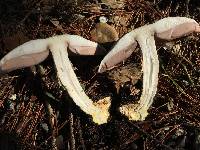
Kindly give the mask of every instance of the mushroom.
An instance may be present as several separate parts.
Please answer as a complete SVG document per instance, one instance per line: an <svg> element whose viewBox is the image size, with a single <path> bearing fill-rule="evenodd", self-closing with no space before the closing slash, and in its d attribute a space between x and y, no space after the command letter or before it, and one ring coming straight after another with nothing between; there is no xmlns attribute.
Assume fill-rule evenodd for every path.
<svg viewBox="0 0 200 150"><path fill-rule="evenodd" d="M97 23L95 27L91 32L91 36L93 41L95 41L99 43L105 43L116 42L119 38L118 39L118 34L114 27L111 26L107 24L107 20L108 21L106 17L102 16L99 19L100 23Z"/></svg>
<svg viewBox="0 0 200 150"><path fill-rule="evenodd" d="M130 104L121 106L119 110L123 114L127 116L131 120L144 120L148 114L148 108L152 105L154 96L155 96L157 89L158 80L159 66L158 56L157 54L154 36L158 37L158 38L166 40L170 40L178 38L186 35L193 32L200 32L200 27L198 23L194 20L189 18L183 17L168 17L155 22L155 23L143 26L132 31L123 36L108 54L105 56L100 65L98 72L103 72L111 68L118 63L124 60L130 56L138 44L142 51L143 63L142 61L143 81L143 89L142 94L139 101L135 104Z"/></svg>
<svg viewBox="0 0 200 150"><path fill-rule="evenodd" d="M101 124L106 123L109 116L108 110L110 105L110 101L109 96L95 103L86 95L79 82L74 72L70 61L68 57L68 48L73 53L83 55L93 55L102 54L106 51L101 47L99 47L97 43L87 40L79 36L75 35L70 35L64 34L66 35L61 35L52 37L45 39L39 39L30 41L23 44L14 49L5 56L0 60L0 74L9 72L13 70L30 66L37 64L41 62L46 59L50 51L52 54L57 71L58 77L62 84L69 94L75 103L86 113L92 116L94 123Z"/></svg>

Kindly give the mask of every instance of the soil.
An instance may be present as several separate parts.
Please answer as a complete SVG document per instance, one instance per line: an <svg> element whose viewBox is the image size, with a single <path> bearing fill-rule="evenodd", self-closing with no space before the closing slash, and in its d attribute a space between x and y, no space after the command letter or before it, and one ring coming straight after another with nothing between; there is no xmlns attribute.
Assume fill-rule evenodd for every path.
<svg viewBox="0 0 200 150"><path fill-rule="evenodd" d="M80 108L76 106L65 90L59 84L51 55L41 64L31 67L10 72L0 77L0 149L8 150L13 149L66 149L73 150L78 149L119 150L146 150L163 149L200 150L200 144L200 44L200 34L190 34L192 35L175 40L166 47L160 46L158 50L160 66L158 90L153 103L149 110L149 114L145 121L129 121L126 117L121 115L118 110L119 106L136 101L140 98L142 87L142 81L138 76L137 81L133 83L130 77L126 78L128 75L135 76L129 71L137 64L136 68L141 71L141 64L142 60L140 50L136 51L124 62L116 66L115 69L102 74L97 74L98 66L104 56L71 56L70 58L77 76L82 86L89 97L95 101L106 96L111 96L112 100L112 105L110 109L111 116L107 124L99 125L92 122L92 118L84 113ZM199 23L200 21L200 4L199 0L187 0L183 1L173 0L128 0L120 1L120 6L111 7L110 2L101 3L101 0L70 0L66 1L60 0L20 0L16 1L8 0L0 0L0 58L19 45L29 40L49 37L55 35L66 34L64 33L79 35L91 40L91 31L98 22L100 16L105 16L109 19L107 23L113 26L121 37L126 33L136 28L168 16L183 16L193 18ZM111 48L113 43L107 43L106 48ZM121 78L116 71L120 74L123 74ZM160 45L159 40L156 45Z"/></svg>

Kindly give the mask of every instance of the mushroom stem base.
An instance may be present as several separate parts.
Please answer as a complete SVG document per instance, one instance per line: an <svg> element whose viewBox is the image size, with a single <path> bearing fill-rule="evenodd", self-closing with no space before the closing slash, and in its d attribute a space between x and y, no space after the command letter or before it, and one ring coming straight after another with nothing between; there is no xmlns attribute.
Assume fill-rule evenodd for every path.
<svg viewBox="0 0 200 150"><path fill-rule="evenodd" d="M147 110L149 109L145 107L143 107L139 109L138 110L139 104L127 104L129 105L124 105L119 108L120 112L124 115L128 117L129 120L142 121L146 119L144 118L146 118L148 114Z"/></svg>
<svg viewBox="0 0 200 150"><path fill-rule="evenodd" d="M107 123L107 121L109 117L109 108L111 104L111 102L110 97L106 97L102 99L97 102L94 103L95 107L96 105L96 110L92 115L93 121L98 124L102 124Z"/></svg>

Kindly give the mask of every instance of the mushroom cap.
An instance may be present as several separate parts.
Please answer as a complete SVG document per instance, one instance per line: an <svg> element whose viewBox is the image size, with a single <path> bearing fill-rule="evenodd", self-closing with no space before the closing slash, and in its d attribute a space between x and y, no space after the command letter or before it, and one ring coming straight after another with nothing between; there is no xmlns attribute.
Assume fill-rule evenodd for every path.
<svg viewBox="0 0 200 150"><path fill-rule="evenodd" d="M198 23L193 19L184 17L168 17L163 19L162 19L158 21L151 25L153 29L156 34L157 37L161 39L170 40L174 39L179 38L193 32L200 32L200 27Z"/></svg>
<svg viewBox="0 0 200 150"><path fill-rule="evenodd" d="M114 42L118 40L119 39L118 34L114 27L111 26L106 23L99 22L101 23L97 23L95 27L91 32L91 36L92 40L97 42L99 43L103 43Z"/></svg>

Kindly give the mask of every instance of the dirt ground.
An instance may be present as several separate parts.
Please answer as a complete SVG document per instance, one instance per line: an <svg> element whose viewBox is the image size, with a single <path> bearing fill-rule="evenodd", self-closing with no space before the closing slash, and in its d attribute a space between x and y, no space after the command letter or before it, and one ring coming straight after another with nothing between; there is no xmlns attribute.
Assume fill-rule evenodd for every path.
<svg viewBox="0 0 200 150"><path fill-rule="evenodd" d="M78 149L119 150L148 150L161 149L200 150L200 38L200 34L189 34L191 35L170 42L168 49L162 47L158 48L160 66L158 90L153 103L149 110L149 114L145 121L130 121L124 116L119 113L118 107L124 104L130 103L139 99L142 88L142 78L133 87L129 81L123 86L121 80L117 86L113 80L114 72L109 73L97 74L98 66L103 58L103 56L74 56L70 58L77 76L86 93L91 99L96 100L108 95L112 97L112 106L110 110L111 116L107 124L99 125L92 122L92 118L84 113L80 108L76 106L65 90L59 85L53 61L51 56L41 64L31 67L14 71L0 77L0 149L4 150L25 149L66 149L73 150ZM106 16L109 24L113 26L121 37L126 33L136 28L163 18L169 16L183 16L193 18L199 23L200 21L200 0L184 0L180 1L172 0L119 0L117 1L111 0L21 0L16 1L10 0L0 0L0 58L17 46L27 41L34 39L43 38L66 33L79 35L91 40L91 32L98 20L100 16ZM138 64L141 69L141 51L137 50L125 63L118 66L118 70L126 69L125 65ZM134 95L132 88L138 90Z"/></svg>

